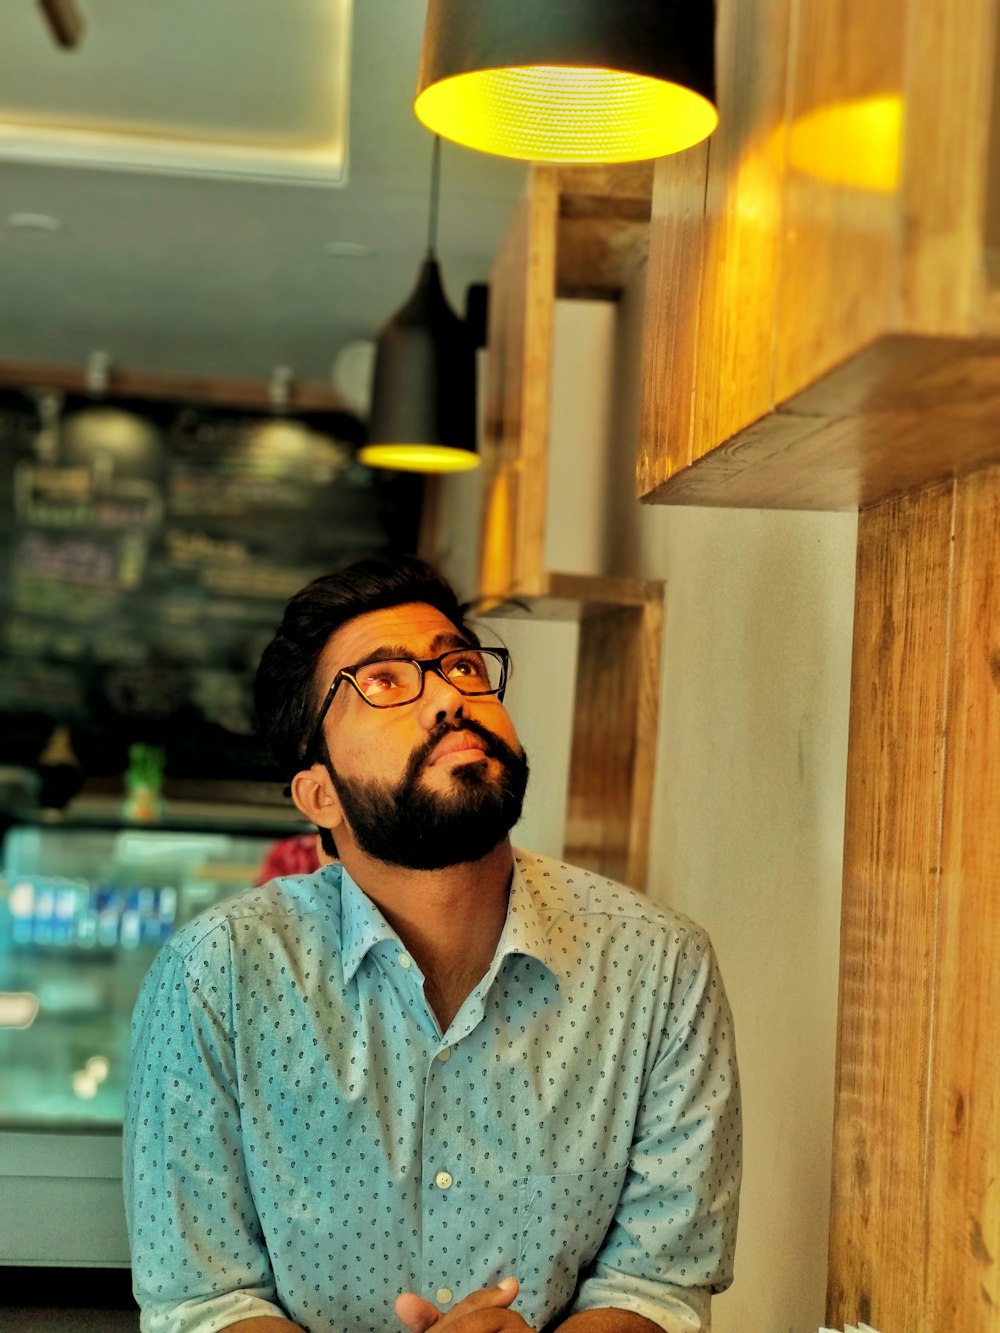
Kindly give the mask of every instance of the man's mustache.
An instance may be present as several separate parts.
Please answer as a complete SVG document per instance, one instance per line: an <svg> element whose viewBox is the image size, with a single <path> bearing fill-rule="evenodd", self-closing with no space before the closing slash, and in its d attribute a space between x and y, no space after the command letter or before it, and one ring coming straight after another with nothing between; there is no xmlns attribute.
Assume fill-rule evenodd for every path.
<svg viewBox="0 0 1000 1333"><path fill-rule="evenodd" d="M506 763L518 757L508 744L475 719L464 719L455 724L440 723L435 726L425 739L412 754L408 763L404 781L408 784L414 781L442 739L454 732L469 731L483 741L485 748L485 757L495 757Z"/></svg>

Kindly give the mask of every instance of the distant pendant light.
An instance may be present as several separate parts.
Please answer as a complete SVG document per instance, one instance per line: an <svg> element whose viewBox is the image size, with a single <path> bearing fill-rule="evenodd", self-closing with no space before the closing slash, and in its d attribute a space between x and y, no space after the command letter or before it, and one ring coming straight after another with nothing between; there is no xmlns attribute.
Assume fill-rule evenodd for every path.
<svg viewBox="0 0 1000 1333"><path fill-rule="evenodd" d="M569 163L611 163L646 159L678 152L705 139L717 127L714 69L714 0L429 0L415 110L419 119L433 131L470 148L517 159Z"/></svg>
<svg viewBox="0 0 1000 1333"><path fill-rule="evenodd" d="M359 461L370 466L417 472L448 472L470 470L480 464L476 449L476 365L474 340L466 323L452 309L445 294L435 253L440 165L440 137L434 139L428 251L409 299L384 325L377 339L367 443L359 452Z"/></svg>

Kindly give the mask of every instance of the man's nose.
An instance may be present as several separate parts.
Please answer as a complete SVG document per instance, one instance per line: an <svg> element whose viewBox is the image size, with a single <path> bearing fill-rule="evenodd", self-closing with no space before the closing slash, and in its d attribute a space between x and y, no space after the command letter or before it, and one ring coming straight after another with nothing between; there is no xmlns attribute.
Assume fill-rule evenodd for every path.
<svg viewBox="0 0 1000 1333"><path fill-rule="evenodd" d="M421 716L424 725L429 728L443 721L453 721L466 716L466 696L452 684L438 671L430 670L425 672L423 690L420 700Z"/></svg>

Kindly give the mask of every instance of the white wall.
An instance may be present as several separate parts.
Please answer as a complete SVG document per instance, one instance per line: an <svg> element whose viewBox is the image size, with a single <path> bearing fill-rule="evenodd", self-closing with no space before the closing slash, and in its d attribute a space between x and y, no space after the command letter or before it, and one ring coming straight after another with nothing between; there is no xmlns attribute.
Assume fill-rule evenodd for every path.
<svg viewBox="0 0 1000 1333"><path fill-rule="evenodd" d="M853 600L854 516L687 509L665 513L656 556L667 579L667 608L649 885L651 896L682 909L707 927L716 945L734 1011L744 1093L745 1167L736 1282L715 1304L715 1333L805 1333L822 1323L826 1277L847 718Z"/></svg>
<svg viewBox="0 0 1000 1333"><path fill-rule="evenodd" d="M512 653L512 671L505 701L528 757L530 769L529 784L522 817L511 834L514 844L545 855L562 858L565 838L566 809L578 631L576 622L538 621L530 617L505 619L490 618L482 623L485 642L496 636Z"/></svg>
<svg viewBox="0 0 1000 1333"><path fill-rule="evenodd" d="M822 1322L826 1279L844 796L857 516L642 506L634 499L642 274L608 324L607 311L561 302L557 325L553 457L562 457L550 508L550 546L571 568L656 577L666 580L666 620L649 883L651 897L689 913L709 929L717 948L735 1015L745 1101L745 1172L735 1286L714 1303L714 1333L813 1333ZM590 505L596 475L605 497L602 531L581 527L576 517ZM590 471L580 450L598 420L611 420L608 437L592 448ZM601 362L612 356L617 345L617 388L608 410Z"/></svg>

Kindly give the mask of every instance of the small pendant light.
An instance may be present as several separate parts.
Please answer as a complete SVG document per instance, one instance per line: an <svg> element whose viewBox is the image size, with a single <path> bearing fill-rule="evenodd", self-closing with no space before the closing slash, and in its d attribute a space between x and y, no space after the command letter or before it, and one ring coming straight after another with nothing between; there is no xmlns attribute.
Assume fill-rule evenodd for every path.
<svg viewBox="0 0 1000 1333"><path fill-rule="evenodd" d="M415 472L452 472L475 468L480 462L476 449L476 364L474 339L467 325L448 304L435 254L440 166L440 137L434 136L428 251L409 299L383 327L377 339L367 442L359 452L359 460L366 465Z"/></svg>
<svg viewBox="0 0 1000 1333"><path fill-rule="evenodd" d="M715 0L429 0L415 110L419 119L433 131L466 146L493 154L527 160L567 163L608 163L641 160L677 152L705 139L716 127L714 63Z"/></svg>

